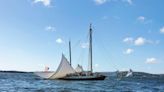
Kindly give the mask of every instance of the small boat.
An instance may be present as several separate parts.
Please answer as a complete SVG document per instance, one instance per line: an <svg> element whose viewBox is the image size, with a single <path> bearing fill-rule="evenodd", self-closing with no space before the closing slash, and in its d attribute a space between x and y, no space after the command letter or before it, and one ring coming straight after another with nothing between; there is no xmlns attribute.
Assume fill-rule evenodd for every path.
<svg viewBox="0 0 164 92"><path fill-rule="evenodd" d="M129 77L133 76L133 72L132 69L128 69L130 70L128 71L125 77Z"/></svg>
<svg viewBox="0 0 164 92"><path fill-rule="evenodd" d="M69 63L67 59L63 54L62 57L59 67L58 67L56 72L51 73L41 72L36 72L35 74L43 78L48 79L53 79L68 80L103 80L107 77L99 73L93 73L92 62L92 29L90 24L89 35L89 60L90 58L89 62L90 70L86 71L83 70L82 66L78 65L76 69L74 69L71 65L71 44L69 40L69 51L70 57L70 61Z"/></svg>
<svg viewBox="0 0 164 92"><path fill-rule="evenodd" d="M127 70L129 71L120 71L118 70L114 73L116 73L116 77L119 79L132 77L133 76L133 72L132 69Z"/></svg>

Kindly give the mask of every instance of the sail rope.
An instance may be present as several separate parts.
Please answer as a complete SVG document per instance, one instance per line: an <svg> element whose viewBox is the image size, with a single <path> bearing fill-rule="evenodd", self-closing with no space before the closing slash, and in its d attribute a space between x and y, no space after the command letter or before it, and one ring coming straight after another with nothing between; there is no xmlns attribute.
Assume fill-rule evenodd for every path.
<svg viewBox="0 0 164 92"><path fill-rule="evenodd" d="M81 65L83 65L84 57L84 52L85 54L84 50L81 49L80 54L78 58L78 63Z"/></svg>
<svg viewBox="0 0 164 92"><path fill-rule="evenodd" d="M105 58L106 61L110 61L111 60L112 61L112 57L113 57L112 53L111 54L109 54L111 52L109 51L110 50L105 47L103 40L100 38L104 36L101 36L101 34L98 34L99 35L99 39L97 39L95 38L94 42L95 41L95 43L97 42L100 43L100 45L99 44L97 45L96 43L95 45L97 48L101 48L100 51L103 51L99 53ZM114 69L118 70L118 69L117 67L116 64L115 65L113 61L111 65ZM107 52L107 55L106 52ZM104 52L102 53L102 52ZM95 33L96 34L96 33ZM101 46L100 46L101 45Z"/></svg>
<svg viewBox="0 0 164 92"><path fill-rule="evenodd" d="M80 39L72 46L72 50L74 52L79 50L80 53L79 56L77 56L78 57L76 61L78 64L81 64L83 66L83 64L85 59L85 54L86 54L85 52L86 52L86 50L84 50L85 48L82 48L83 43L84 45L87 45L88 42L87 42L88 39L87 39L90 36L88 35L85 37L86 39L82 40ZM88 48L88 46L85 47ZM77 50L77 49L79 49ZM84 37L83 37L84 38ZM79 48L80 48L80 49ZM87 50L88 51L88 50ZM77 54L76 54L77 55Z"/></svg>

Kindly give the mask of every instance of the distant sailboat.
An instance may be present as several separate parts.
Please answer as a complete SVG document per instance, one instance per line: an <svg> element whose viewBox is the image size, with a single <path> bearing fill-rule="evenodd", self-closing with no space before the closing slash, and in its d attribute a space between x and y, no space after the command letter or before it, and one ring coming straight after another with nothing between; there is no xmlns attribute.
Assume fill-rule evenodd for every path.
<svg viewBox="0 0 164 92"><path fill-rule="evenodd" d="M125 77L129 77L133 76L133 72L130 68Z"/></svg>
<svg viewBox="0 0 164 92"><path fill-rule="evenodd" d="M89 37L89 56L90 70L88 71L84 71L82 67L83 66L78 65L76 69L73 69L72 65L71 67L71 45L70 41L69 44L70 60L70 64L68 61L65 57L66 56L62 55L62 58L59 66L56 72L36 72L35 74L43 78L50 79L55 79L70 80L104 80L106 76L102 75L98 73L93 73L92 64L92 29L90 24Z"/></svg>
<svg viewBox="0 0 164 92"><path fill-rule="evenodd" d="M126 78L131 77L133 76L133 72L132 69L127 70L129 71L120 71L118 70L115 72L118 79Z"/></svg>

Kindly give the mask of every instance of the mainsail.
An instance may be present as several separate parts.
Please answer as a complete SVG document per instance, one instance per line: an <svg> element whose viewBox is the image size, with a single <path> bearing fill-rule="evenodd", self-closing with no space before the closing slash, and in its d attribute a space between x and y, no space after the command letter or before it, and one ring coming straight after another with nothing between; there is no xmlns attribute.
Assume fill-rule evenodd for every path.
<svg viewBox="0 0 164 92"><path fill-rule="evenodd" d="M35 72L35 74L43 78L48 79L55 79L64 77L68 74L75 73L75 70L73 69L64 55L62 55L62 58L59 66L58 67L56 72L45 71L43 72Z"/></svg>
<svg viewBox="0 0 164 92"><path fill-rule="evenodd" d="M78 64L78 65L75 70L75 71L79 73L82 72L83 72L83 70L82 66Z"/></svg>
<svg viewBox="0 0 164 92"><path fill-rule="evenodd" d="M68 74L75 73L75 70L73 69L64 55L62 55L62 58L59 66L57 70L53 75L48 78L51 79L55 79L64 77Z"/></svg>

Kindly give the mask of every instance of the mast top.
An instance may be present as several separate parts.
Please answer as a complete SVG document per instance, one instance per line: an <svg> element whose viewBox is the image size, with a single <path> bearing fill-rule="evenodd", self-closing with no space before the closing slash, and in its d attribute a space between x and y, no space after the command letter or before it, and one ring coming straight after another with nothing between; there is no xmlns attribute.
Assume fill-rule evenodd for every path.
<svg viewBox="0 0 164 92"><path fill-rule="evenodd" d="M90 23L90 30L92 30L92 23Z"/></svg>

